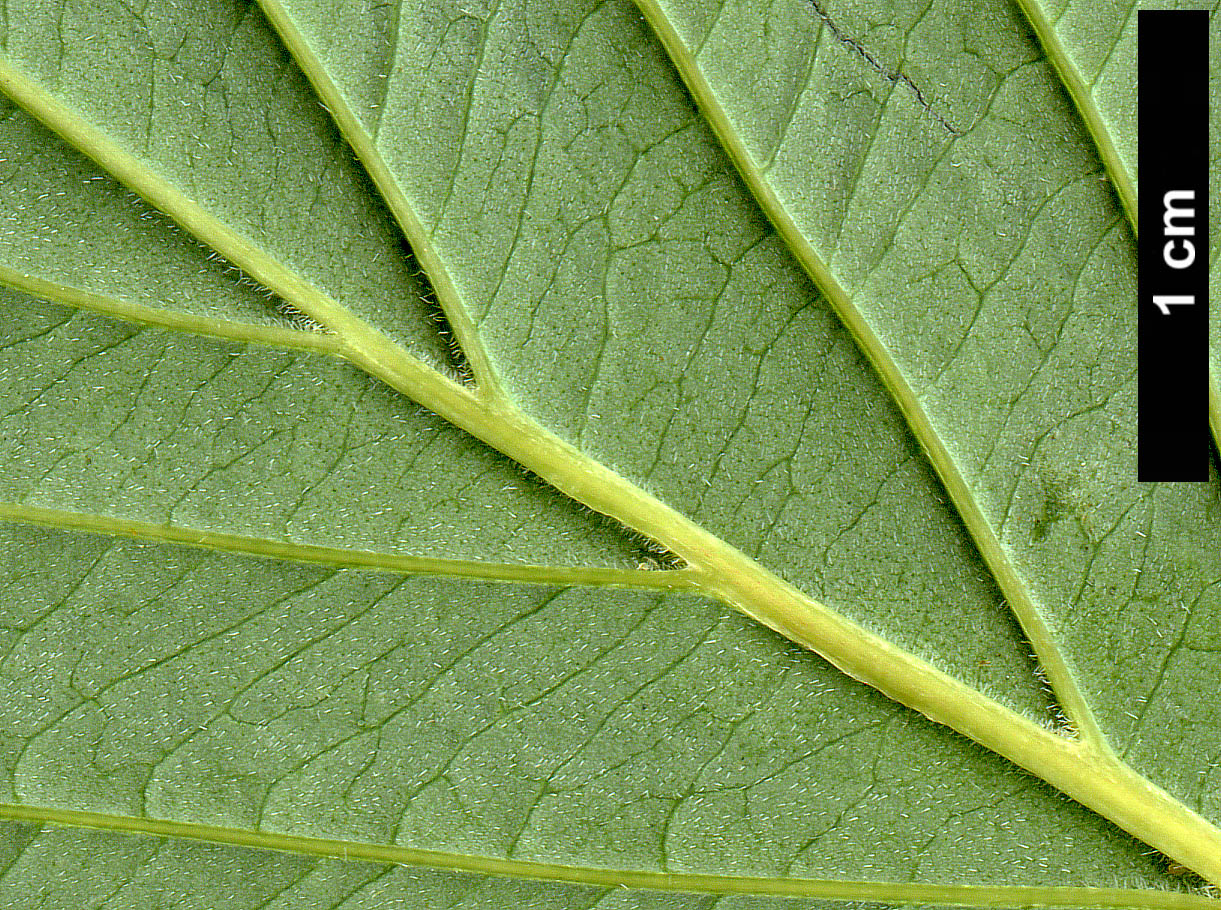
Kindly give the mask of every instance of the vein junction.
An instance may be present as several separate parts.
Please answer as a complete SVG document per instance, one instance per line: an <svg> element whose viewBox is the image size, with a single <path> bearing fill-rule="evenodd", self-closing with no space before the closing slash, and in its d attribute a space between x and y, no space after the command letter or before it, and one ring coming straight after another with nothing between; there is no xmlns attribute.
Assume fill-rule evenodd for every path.
<svg viewBox="0 0 1221 910"><path fill-rule="evenodd" d="M893 84L900 84L910 91L922 109L952 135L962 135L962 131L934 109L927 99L922 89L915 84L910 77L897 68L890 68L883 65L874 54L862 45L860 41L847 34L827 13L819 0L805 0L815 14L840 43L846 46L868 63L870 67Z"/></svg>
<svg viewBox="0 0 1221 910"><path fill-rule="evenodd" d="M0 63L0 89L156 207L171 214L184 227L332 333L337 354L528 468L568 496L663 544L687 563L682 585L725 601L827 659L842 671L1015 762L1177 860L1216 881L1221 881L1221 832L1094 744L1056 736L803 594L741 552L548 431L520 411L502 390L487 384L470 389L434 371L215 216L13 66ZM227 542L199 540L212 546Z"/></svg>

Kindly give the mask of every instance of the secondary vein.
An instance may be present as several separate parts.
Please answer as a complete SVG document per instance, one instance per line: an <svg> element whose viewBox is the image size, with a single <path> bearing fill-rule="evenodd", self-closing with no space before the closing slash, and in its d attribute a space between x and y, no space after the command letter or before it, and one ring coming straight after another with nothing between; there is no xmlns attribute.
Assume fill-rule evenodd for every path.
<svg viewBox="0 0 1221 910"><path fill-rule="evenodd" d="M697 586L692 573L685 569L661 570L637 570L608 567L553 566L428 557L331 547L218 532L167 524L157 524L103 515L59 510L11 502L0 502L0 520L201 548L215 551L330 566L409 574L437 575L544 585L574 585L620 587L672 591L695 591Z"/></svg>
<svg viewBox="0 0 1221 910"><path fill-rule="evenodd" d="M421 268L429 280L441 307L469 364L480 393L504 399L502 386L489 354L464 304L453 279L410 203L379 152L372 136L366 131L353 110L279 0L259 0L259 4L334 119L341 133L353 149L402 230ZM387 83L393 76L392 72L386 75Z"/></svg>
<svg viewBox="0 0 1221 910"><path fill-rule="evenodd" d="M1215 446L1221 453L1221 383L1214 368L1209 370L1209 390L1208 394L1209 410L1209 422Z"/></svg>
<svg viewBox="0 0 1221 910"><path fill-rule="evenodd" d="M1146 779L1099 750L1055 734L807 596L740 551L552 433L506 401L471 390L432 369L209 212L9 63L0 59L0 90L138 194L176 219L181 226L341 338L341 355L378 379L531 470L564 494L659 542L686 561L699 591L715 596L828 660L849 676L996 752L1216 883L1221 881L1221 831Z"/></svg>
<svg viewBox="0 0 1221 910"><path fill-rule="evenodd" d="M1138 230L1136 186L1117 150L1088 87L1038 0L1016 0L1023 12L1074 105L1094 143L1107 174L1117 194L1134 237Z"/></svg>
<svg viewBox="0 0 1221 910"><path fill-rule="evenodd" d="M99 294L29 275L0 265L0 284L39 298L139 324L202 335L235 342L259 344L323 354L339 354L342 346L337 338L329 333L300 330L270 324L264 325L219 319L176 311L156 308Z"/></svg>
<svg viewBox="0 0 1221 910"><path fill-rule="evenodd" d="M977 886L705 874L575 866L501 858L167 820L46 807L0 804L0 819L160 837L184 838L248 848L352 861L423 867L463 873L556 882L597 887L730 895L746 895L943 904L973 908L1001 908L1020 907L1073 910L1216 910L1219 902L1197 895L1178 892L1113 888L1034 886Z"/></svg>
<svg viewBox="0 0 1221 910"><path fill-rule="evenodd" d="M635 0L756 200L794 255L830 304L875 368L930 461L1037 655L1059 702L1084 739L1100 751L1111 751L1089 704L1082 693L1049 628L946 447L894 359L805 236L762 173L698 65L657 0Z"/></svg>

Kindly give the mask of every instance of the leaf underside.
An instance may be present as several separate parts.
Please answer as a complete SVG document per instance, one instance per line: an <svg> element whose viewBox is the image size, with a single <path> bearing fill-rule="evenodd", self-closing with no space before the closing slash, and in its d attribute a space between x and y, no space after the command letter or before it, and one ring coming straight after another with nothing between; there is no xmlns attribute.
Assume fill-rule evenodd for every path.
<svg viewBox="0 0 1221 910"><path fill-rule="evenodd" d="M1209 822L1221 821L1221 508L1216 451L1207 485L1135 483L1135 241L1111 182L1134 171L1134 6L1047 5L1047 32L1009 3L654 2L457 3L287 0L122 4L7 2L0 26L0 243L0 903L13 906L710 908L975 907L1217 907L1213 886L1026 770L901 704L737 611L669 529L668 508L804 594L1042 729L1108 744L1120 761ZM544 477L547 466L497 451L495 420L439 416L410 396L414 364L445 400L491 402L550 450L597 462L660 508L648 526ZM1089 93L1072 98L1046 49L1058 41ZM1118 151L1108 159L1084 125L1080 105L1091 105Z"/></svg>

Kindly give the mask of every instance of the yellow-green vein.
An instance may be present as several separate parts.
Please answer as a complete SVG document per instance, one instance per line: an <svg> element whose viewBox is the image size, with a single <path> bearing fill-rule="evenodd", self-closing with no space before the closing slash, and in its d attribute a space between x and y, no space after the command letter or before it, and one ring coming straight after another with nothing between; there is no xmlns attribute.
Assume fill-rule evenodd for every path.
<svg viewBox="0 0 1221 910"><path fill-rule="evenodd" d="M217 532L167 524L156 524L111 516L52 509L11 502L0 502L0 520L74 531L91 532L152 542L181 545L264 558L397 573L439 575L544 585L577 585L637 588L670 591L692 591L697 588L691 572L685 569L653 571L594 567L574 567L503 563L414 556L307 544Z"/></svg>
<svg viewBox="0 0 1221 910"><path fill-rule="evenodd" d="M1104 752L1110 748L1055 639L953 459L895 361L784 206L748 150L690 52L656 0L637 0L637 4L660 40L703 113L768 218L857 341L890 392L937 473L1032 646L1063 709L1086 741Z"/></svg>
<svg viewBox="0 0 1221 910"><path fill-rule="evenodd" d="M56 808L0 804L0 819L163 837L187 838L241 847L344 860L423 867L455 872L557 882L595 887L728 895L746 895L912 903L931 903L972 908L1037 908L1071 910L1215 910L1217 902L1201 896L1179 892L1080 887L932 885L919 883L723 875L583 867L426 850L396 846Z"/></svg>
<svg viewBox="0 0 1221 910"><path fill-rule="evenodd" d="M1215 370L1209 369L1209 389L1208 393L1209 415L1209 422L1215 444L1221 453L1221 387Z"/></svg>
<svg viewBox="0 0 1221 910"><path fill-rule="evenodd" d="M497 374L449 272L442 261L414 210L377 149L376 145L283 6L278 0L260 0L260 5L333 117L341 133L354 150L406 237L414 255L431 284L437 299L471 368L479 394L503 397L503 391ZM393 79L393 73L388 73L386 79Z"/></svg>
<svg viewBox="0 0 1221 910"><path fill-rule="evenodd" d="M323 354L340 354L342 346L334 335L324 332L299 330L272 324L261 325L220 319L151 307L53 282L0 266L0 284L39 298L139 324L202 335L242 343L252 343Z"/></svg>
<svg viewBox="0 0 1221 910"><path fill-rule="evenodd" d="M1114 187L1134 236L1138 230L1136 185L1126 168L1095 104L1091 92L1038 0L1016 0L1022 10L1071 99L1094 143L1107 174Z"/></svg>
<svg viewBox="0 0 1221 910"><path fill-rule="evenodd" d="M698 590L718 597L829 661L848 675L879 690L889 698L959 732L1027 770L1159 850L1215 882L1221 882L1221 831L1159 788L1088 743L1059 736L813 600L741 552L552 433L502 399L477 394L421 362L195 202L11 64L0 60L0 90L121 182L172 217L189 232L340 337L342 355L368 373L531 470L564 494L659 542L686 561Z"/></svg>

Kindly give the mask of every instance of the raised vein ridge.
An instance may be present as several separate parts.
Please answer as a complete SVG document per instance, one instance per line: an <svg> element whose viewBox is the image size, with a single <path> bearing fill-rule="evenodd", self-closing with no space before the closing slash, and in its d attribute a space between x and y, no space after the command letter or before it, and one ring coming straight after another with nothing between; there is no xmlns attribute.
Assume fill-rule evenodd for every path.
<svg viewBox="0 0 1221 910"><path fill-rule="evenodd" d="M160 543L174 544L252 556L332 566L409 574L440 575L498 581L554 585L612 586L672 591L695 590L695 581L687 570L639 570L593 567L573 567L514 564L414 556L306 544L123 519L110 516L51 509L17 503L0 502L0 520L32 524L60 529L104 534Z"/></svg>
<svg viewBox="0 0 1221 910"><path fill-rule="evenodd" d="M1034 774L1171 857L1221 883L1221 830L1093 744L1056 735L807 596L732 546L542 427L499 395L476 392L435 371L204 208L16 67L0 60L0 89L58 134L196 236L340 338L340 356L526 467L563 493L657 541L686 562L700 592L717 597L828 660L841 671L922 714L965 735Z"/></svg>
<svg viewBox="0 0 1221 910"><path fill-rule="evenodd" d="M1016 0L1074 105L1094 144L1107 174L1115 190L1134 236L1138 232L1137 213L1137 192L1135 182L1127 170L1110 135L1089 89L1038 0Z"/></svg>
<svg viewBox="0 0 1221 910"><path fill-rule="evenodd" d="M1039 0L1016 0L1052 65L1088 132L1119 200L1134 238L1138 236L1138 198L1136 181L1125 165L1105 124L1091 92ZM1209 421L1214 441L1221 448L1221 383L1214 369L1209 370Z"/></svg>
<svg viewBox="0 0 1221 910"><path fill-rule="evenodd" d="M1053 635L951 456L896 362L792 218L748 150L686 46L656 0L636 0L639 6L757 201L801 265L847 327L880 376L931 463L1037 655L1057 699L1082 737L1098 749L1109 751L1109 746Z"/></svg>
<svg viewBox="0 0 1221 910"><path fill-rule="evenodd" d="M337 338L330 333L280 326L238 322L161 309L102 295L46 280L0 265L0 284L35 297L134 323L196 334L241 343L252 343L324 354L339 354L342 347Z"/></svg>
<svg viewBox="0 0 1221 910"><path fill-rule="evenodd" d="M431 283L439 305L447 318L458 344L465 355L478 388L488 394L503 394L500 381L457 288L416 215L377 149L375 143L314 54L282 4L275 0L259 0L259 5L311 83L342 134L358 157L402 230L424 273Z"/></svg>
<svg viewBox="0 0 1221 910"><path fill-rule="evenodd" d="M250 848L348 860L425 867L442 870L615 888L689 892L722 895L756 895L912 903L934 903L975 908L1004 908L1019 907L1073 910L1109 910L1113 908L1140 908L1144 910L1210 910L1217 902L1201 896L1169 891L1132 890L1117 888L935 885L909 883L720 875L584 867L497 858L165 820L43 807L0 804L0 818L162 837L179 837Z"/></svg>

